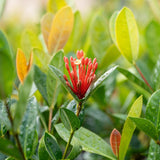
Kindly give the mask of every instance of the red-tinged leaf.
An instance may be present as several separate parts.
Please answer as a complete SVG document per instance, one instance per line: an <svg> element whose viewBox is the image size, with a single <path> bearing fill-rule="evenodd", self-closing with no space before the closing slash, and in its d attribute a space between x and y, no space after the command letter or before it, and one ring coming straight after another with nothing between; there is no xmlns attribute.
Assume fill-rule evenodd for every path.
<svg viewBox="0 0 160 160"><path fill-rule="evenodd" d="M111 147L113 151L113 152L118 158L119 152L119 148L120 144L121 136L120 132L118 130L114 129L111 134L110 137L110 141Z"/></svg>

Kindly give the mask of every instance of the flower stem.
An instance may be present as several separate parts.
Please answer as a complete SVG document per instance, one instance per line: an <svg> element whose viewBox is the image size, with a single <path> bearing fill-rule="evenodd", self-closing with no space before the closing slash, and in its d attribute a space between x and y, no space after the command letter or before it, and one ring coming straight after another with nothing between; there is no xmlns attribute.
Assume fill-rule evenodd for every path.
<svg viewBox="0 0 160 160"><path fill-rule="evenodd" d="M71 130L69 140L67 143L64 153L62 159L64 159L66 155L70 144L73 137L75 131ZM77 105L77 109L76 116L79 117L80 112L82 108L82 103L78 103Z"/></svg>
<svg viewBox="0 0 160 160"><path fill-rule="evenodd" d="M82 108L82 104L80 102L77 107L77 109L76 116L79 117L80 112Z"/></svg>
<svg viewBox="0 0 160 160"><path fill-rule="evenodd" d="M14 132L14 125L12 117L10 111L7 101L5 99L5 104L8 115L8 117L10 121L12 128L13 135L16 140L16 142L18 146L20 152L23 158L23 160L26 160L24 154L20 141L17 133Z"/></svg>
<svg viewBox="0 0 160 160"><path fill-rule="evenodd" d="M51 126L52 120L53 108L54 110L53 104L50 108L49 113L49 118L48 127L48 131L51 132Z"/></svg>
<svg viewBox="0 0 160 160"><path fill-rule="evenodd" d="M139 73L142 78L147 85L152 91L153 93L153 90L149 83L148 82L139 68L136 64L135 62L134 65L136 69Z"/></svg>
<svg viewBox="0 0 160 160"><path fill-rule="evenodd" d="M67 143L64 153L62 159L64 159L66 155L70 144L74 134L74 132L75 131L71 130L69 140Z"/></svg>

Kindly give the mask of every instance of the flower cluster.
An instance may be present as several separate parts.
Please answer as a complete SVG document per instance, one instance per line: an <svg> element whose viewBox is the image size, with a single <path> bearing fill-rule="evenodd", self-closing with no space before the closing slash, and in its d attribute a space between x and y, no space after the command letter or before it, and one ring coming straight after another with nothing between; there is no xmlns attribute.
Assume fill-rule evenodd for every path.
<svg viewBox="0 0 160 160"><path fill-rule="evenodd" d="M96 77L95 72L97 68L98 64L96 61L96 57L92 62L90 58L86 57L85 59L84 57L84 53L81 49L81 51L77 51L77 55L76 53L78 59L74 58L71 55L70 60L70 62L72 70L70 70L69 61L67 57L64 57L65 66L69 74L71 82L69 81L66 75L64 75L64 80L65 78L66 83L70 88L78 97L80 99L84 98L85 95L89 87L95 78Z"/></svg>

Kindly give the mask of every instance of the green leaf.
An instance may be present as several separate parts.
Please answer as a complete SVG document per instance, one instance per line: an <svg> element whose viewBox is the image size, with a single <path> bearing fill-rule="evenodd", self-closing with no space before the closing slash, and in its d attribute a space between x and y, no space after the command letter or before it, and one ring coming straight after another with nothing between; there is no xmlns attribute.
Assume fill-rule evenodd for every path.
<svg viewBox="0 0 160 160"><path fill-rule="evenodd" d="M108 48L106 53L103 58L101 63L100 64L99 69L103 70L104 69L105 69L119 58L121 54L120 53L116 46L114 44L112 45Z"/></svg>
<svg viewBox="0 0 160 160"><path fill-rule="evenodd" d="M47 7L47 11L50 12L54 13L55 14L58 10L67 5L68 4L64 1L66 0L48 0Z"/></svg>
<svg viewBox="0 0 160 160"><path fill-rule="evenodd" d="M37 103L35 98L34 97L30 99L27 105L26 112L23 118L22 125L21 123L20 130L20 140L24 150L25 157L29 158L27 159L31 158L35 151L38 143L38 135L36 130L37 126L37 121L36 119L38 114L37 111Z"/></svg>
<svg viewBox="0 0 160 160"><path fill-rule="evenodd" d="M39 144L38 152L39 160L51 160L51 159L48 152L47 152L44 141L44 136L42 136L40 141Z"/></svg>
<svg viewBox="0 0 160 160"><path fill-rule="evenodd" d="M10 122L8 118L8 114L6 110L6 107L5 107L3 102L1 100L0 102L0 123L2 131L1 129L2 132L3 129L7 129L7 130L11 128L11 126Z"/></svg>
<svg viewBox="0 0 160 160"><path fill-rule="evenodd" d="M160 153L160 146L157 144L156 144L154 140L151 140L150 144L149 151L148 155L147 160L160 160L160 155L159 157Z"/></svg>
<svg viewBox="0 0 160 160"><path fill-rule="evenodd" d="M24 83L22 84L21 85L19 89L19 99L16 105L14 119L14 131L17 132L18 128L20 125L24 115L26 109L27 103L31 89L32 85L33 77L33 70L31 69L29 73L25 79Z"/></svg>
<svg viewBox="0 0 160 160"><path fill-rule="evenodd" d="M158 58L155 66L154 69L152 76L152 81L154 86L154 90L156 90L160 89L160 82L159 84L160 80L160 68L159 70L160 66L160 55Z"/></svg>
<svg viewBox="0 0 160 160"><path fill-rule="evenodd" d="M62 153L60 148L58 144L57 143L56 139L50 134L46 132L45 133L44 138L45 146L50 156L53 160L61 159L62 157Z"/></svg>
<svg viewBox="0 0 160 160"><path fill-rule="evenodd" d="M141 95L140 97L136 99L136 100L133 104L129 112L123 128L122 133L120 145L119 152L119 160L124 160L126 153L132 137L134 131L136 127L136 126L129 117L140 117L141 112L142 108L143 100Z"/></svg>
<svg viewBox="0 0 160 160"><path fill-rule="evenodd" d="M33 48L33 58L34 64L36 64L41 70L42 68L42 71L46 72L48 68L48 66L47 66L49 62L50 58L50 56L48 54L44 53L45 52L37 48Z"/></svg>
<svg viewBox="0 0 160 160"><path fill-rule="evenodd" d="M50 106L54 106L56 104L58 95L60 90L60 82L57 78L55 74L49 69L48 68L47 81L47 89L48 101ZM63 72L64 68L63 56L63 52L61 51L60 51L56 53L53 57L50 63L50 65L53 65L61 71Z"/></svg>
<svg viewBox="0 0 160 160"><path fill-rule="evenodd" d="M135 62L138 56L139 46L139 37L138 30L135 18L132 12L129 8L125 7L120 11L120 12L117 17L116 22L115 29L116 27L116 39L117 45L120 51L125 58L131 63Z"/></svg>
<svg viewBox="0 0 160 160"><path fill-rule="evenodd" d="M152 93L152 90L143 82L145 81L143 81L136 76L132 73L128 71L127 70L120 67L118 67L117 70L130 80L132 82L144 89L150 93Z"/></svg>
<svg viewBox="0 0 160 160"><path fill-rule="evenodd" d="M116 19L119 12L117 11L115 11L112 15L110 19L109 20L109 29L111 36L112 39L115 44L116 44L116 38L115 29Z"/></svg>
<svg viewBox="0 0 160 160"><path fill-rule="evenodd" d="M99 77L93 84L94 85L91 85L87 91L86 95L85 96L82 100L85 101L91 96L91 94L95 93L94 92L101 84L107 77L108 79L109 74L110 76L111 74L112 73L116 70L118 66L115 66L111 68Z"/></svg>
<svg viewBox="0 0 160 160"><path fill-rule="evenodd" d="M154 60L157 60L157 56L159 55L160 51L160 25L159 23L155 21L151 21L146 28L145 38L146 40L147 46L149 50L150 56L152 58L154 58Z"/></svg>
<svg viewBox="0 0 160 160"><path fill-rule="evenodd" d="M2 138L0 138L0 152L4 153L6 155L11 156L18 160L22 160L23 159L21 154L18 149L13 143L12 145L12 142L6 139Z"/></svg>
<svg viewBox="0 0 160 160"><path fill-rule="evenodd" d="M57 76L63 85L73 97L77 102L80 102L80 100L74 93L66 83L65 78L64 80L63 74L60 70L55 67L51 65L49 65L50 70Z"/></svg>
<svg viewBox="0 0 160 160"><path fill-rule="evenodd" d="M119 120L124 120L125 121L127 117L127 116L128 115L119 113L115 113L111 115L115 118L121 119Z"/></svg>
<svg viewBox="0 0 160 160"><path fill-rule="evenodd" d="M111 42L111 41L108 29L107 28L107 20L99 13L96 15L95 15L91 23L90 32L91 46L93 50L94 54L98 61L99 62L101 61L103 56L104 56L106 52L108 47L110 46Z"/></svg>
<svg viewBox="0 0 160 160"><path fill-rule="evenodd" d="M44 99L47 103L48 104L47 89L47 83L46 85L47 78L46 74L41 71L38 66L35 65L34 68L34 81L36 85L37 88L41 94Z"/></svg>
<svg viewBox="0 0 160 160"><path fill-rule="evenodd" d="M74 145L69 155L68 155L67 159L73 160L81 153L82 149L83 148L79 145L78 144Z"/></svg>
<svg viewBox="0 0 160 160"><path fill-rule="evenodd" d="M150 120L156 127L157 130L160 137L160 103L159 99L160 95L160 90L159 90L155 92L154 92L150 98L149 98L146 109L146 119Z"/></svg>
<svg viewBox="0 0 160 160"><path fill-rule="evenodd" d="M31 50L34 48L42 49L42 45L38 37L38 33L36 33L38 29L36 28L31 27L31 28L24 29L26 30L22 33L21 40L21 47L22 47L27 58L28 59L29 59Z"/></svg>
<svg viewBox="0 0 160 160"><path fill-rule="evenodd" d="M70 131L74 131L78 129L79 129L80 125L80 121L76 115L71 111L65 108L61 108L60 111L60 117L63 123L67 130L68 129Z"/></svg>
<svg viewBox="0 0 160 160"><path fill-rule="evenodd" d="M100 137L94 133L82 127L80 129L75 132L72 140L71 143L73 146L77 144L78 143L81 147L82 145L82 150L93 153L115 160L116 158L113 153L109 145ZM62 137L67 143L70 135L69 131L65 128L63 124L56 124L55 127L56 130L61 137Z"/></svg>
<svg viewBox="0 0 160 160"><path fill-rule="evenodd" d="M73 100L71 101L67 104L66 108L71 111L74 112L75 115L77 112L77 102L74 100ZM84 107L83 107L78 117L80 121L80 124L81 126L84 121L84 117L85 115L84 111ZM64 107L65 109L65 105L64 103Z"/></svg>
<svg viewBox="0 0 160 160"><path fill-rule="evenodd" d="M139 129L146 133L146 134L152 138L156 141L158 140L158 135L155 125L149 120L142 118L129 117L136 125Z"/></svg>
<svg viewBox="0 0 160 160"><path fill-rule="evenodd" d="M12 91L14 78L14 66L12 57L12 53L7 40L3 32L1 30L0 32L0 84L4 84L2 85L0 85L0 99L4 99L10 95Z"/></svg>
<svg viewBox="0 0 160 160"><path fill-rule="evenodd" d="M1 0L0 3L0 18L2 15L5 7L6 1L6 0Z"/></svg>

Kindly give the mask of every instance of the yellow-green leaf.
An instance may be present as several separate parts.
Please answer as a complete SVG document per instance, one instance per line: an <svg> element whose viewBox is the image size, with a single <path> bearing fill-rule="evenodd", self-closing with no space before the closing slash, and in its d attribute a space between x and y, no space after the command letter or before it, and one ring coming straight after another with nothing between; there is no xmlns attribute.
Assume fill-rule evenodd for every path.
<svg viewBox="0 0 160 160"><path fill-rule="evenodd" d="M65 6L67 7L64 7L60 10L58 11L53 20L52 24L51 29L48 40L48 51L50 54L55 53L59 50L63 48L65 45L72 31L73 26L74 16L72 10L69 6Z"/></svg>
<svg viewBox="0 0 160 160"><path fill-rule="evenodd" d="M48 0L47 7L47 11L49 12L56 13L58 10L67 5L68 4L64 1L66 0Z"/></svg>
<svg viewBox="0 0 160 160"><path fill-rule="evenodd" d="M122 54L128 61L132 63L137 59L139 48L139 37L138 30L135 18L132 12L129 8L125 7L120 11L120 12L117 17L115 27L116 39L117 45Z"/></svg>
<svg viewBox="0 0 160 160"><path fill-rule="evenodd" d="M46 46L48 44L48 40L51 29L52 23L54 16L52 13L47 13L42 17L41 24L41 29L45 43L46 43Z"/></svg>
<svg viewBox="0 0 160 160"><path fill-rule="evenodd" d="M111 17L109 21L109 32L110 30L111 37L114 43L116 44L116 40L115 29L115 24L118 13L118 11L115 11Z"/></svg>
<svg viewBox="0 0 160 160"><path fill-rule="evenodd" d="M101 63L100 64L99 69L105 69L120 57L121 54L120 53L116 46L113 44L107 49L107 51L103 58Z"/></svg>
<svg viewBox="0 0 160 160"><path fill-rule="evenodd" d="M141 111L142 109L143 99L141 95L134 103L131 108L129 112L123 128L122 133L120 146L119 151L119 160L124 160L125 156L126 153L132 137L134 131L136 127L136 126L129 117L140 117Z"/></svg>
<svg viewBox="0 0 160 160"><path fill-rule="evenodd" d="M21 41L21 48L23 48L23 50L27 59L28 61L30 56L30 51L34 48L42 49L42 45L39 39L38 34L38 29L35 27L32 27L25 29L23 33L22 32Z"/></svg>

